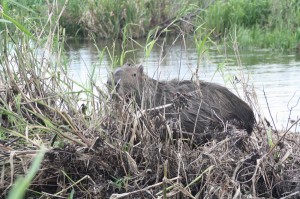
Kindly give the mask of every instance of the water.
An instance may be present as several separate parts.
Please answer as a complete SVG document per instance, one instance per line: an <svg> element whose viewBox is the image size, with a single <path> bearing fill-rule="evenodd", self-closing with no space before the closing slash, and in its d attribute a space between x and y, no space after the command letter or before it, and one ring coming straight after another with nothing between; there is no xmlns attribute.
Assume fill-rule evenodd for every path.
<svg viewBox="0 0 300 199"><path fill-rule="evenodd" d="M295 52L276 52L262 49L248 50L240 49L238 57L231 48L213 47L205 52L200 62L197 74L201 80L209 81L218 83L227 87L243 98L242 86L239 80L244 77L248 86L248 89L254 87L258 102L264 116L271 122L271 114L277 129L285 129L290 120L287 119L295 120L300 117L300 102L298 102L300 97L300 55ZM149 57L145 60L145 54L143 49L137 45L133 44L132 48L136 51L126 54L126 59L132 60L136 63L143 63L146 73L153 78L162 80L175 79L190 79L195 73L197 67L198 59L197 51L192 40L178 40L174 43L174 39L169 41L159 41L152 51ZM66 49L70 60L70 73L73 79L84 84L87 80L93 68L96 67L97 79L97 84L101 87L107 80L108 72L112 71L111 66L111 57L113 57L113 51L111 47L114 42L103 41L96 44L82 41L69 42ZM104 53L100 62L99 54L107 45L110 49L110 54ZM114 51L116 56L120 54L120 47L117 46ZM145 46L145 41L138 41L143 46ZM241 64L238 64L238 59L240 59Z"/></svg>

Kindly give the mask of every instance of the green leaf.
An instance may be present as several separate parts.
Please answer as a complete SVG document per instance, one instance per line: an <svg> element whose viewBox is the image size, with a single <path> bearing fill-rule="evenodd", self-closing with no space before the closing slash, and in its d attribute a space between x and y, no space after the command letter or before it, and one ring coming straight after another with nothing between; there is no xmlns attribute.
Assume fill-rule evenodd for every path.
<svg viewBox="0 0 300 199"><path fill-rule="evenodd" d="M1 22L4 23L11 23L11 21L3 19L0 19L0 24Z"/></svg>
<svg viewBox="0 0 300 199"><path fill-rule="evenodd" d="M36 12L28 7L21 4L16 1L10 0L9 3L14 4L19 7L24 9L30 12L37 14Z"/></svg>
<svg viewBox="0 0 300 199"><path fill-rule="evenodd" d="M31 37L32 35L29 30L28 30L14 19L6 14L7 13L2 12L3 17L14 24L16 27L27 35Z"/></svg>
<svg viewBox="0 0 300 199"><path fill-rule="evenodd" d="M68 195L68 199L73 199L75 192L75 190L73 188L69 196Z"/></svg>
<svg viewBox="0 0 300 199"><path fill-rule="evenodd" d="M17 179L14 185L10 191L8 197L8 199L23 199L25 195L27 188L30 186L31 182L38 171L39 169L45 153L45 149L41 149L34 159L34 160L28 173L25 177L21 177Z"/></svg>

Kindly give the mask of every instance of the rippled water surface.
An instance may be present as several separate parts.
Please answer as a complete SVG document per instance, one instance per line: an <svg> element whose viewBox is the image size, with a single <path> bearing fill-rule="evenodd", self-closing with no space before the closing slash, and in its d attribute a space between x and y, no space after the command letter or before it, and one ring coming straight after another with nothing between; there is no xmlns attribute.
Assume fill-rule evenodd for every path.
<svg viewBox="0 0 300 199"><path fill-rule="evenodd" d="M206 51L199 61L199 57L193 41L191 40L172 42L175 40L167 42L159 41L152 51L149 57L145 59L145 53L143 48L133 45L134 51L126 53L126 59L131 60L137 63L142 63L148 75L156 79L165 80L177 78L182 79L189 79L197 72L199 79L218 83L230 88L234 92L239 94L245 100L243 92L241 81L247 83L247 90L251 93L253 90L257 96L258 103L265 117L271 122L271 114L276 125L277 129L285 129L288 123L288 118L295 120L300 117L300 102L298 102L300 97L300 55L295 52L282 52L258 49L254 50L246 50L240 49L237 56L234 50L215 47ZM107 80L108 72L112 70L111 65L112 58L120 54L120 49L117 47L112 51L113 42L103 41L96 43L74 41L67 44L67 54L70 60L70 73L75 80L82 83L86 82L94 67L96 70L97 84L101 87ZM145 41L137 41L143 46L145 46ZM106 49L105 51L106 46L110 49L108 54ZM103 52L103 56L98 56ZM197 64L199 66L197 71Z"/></svg>

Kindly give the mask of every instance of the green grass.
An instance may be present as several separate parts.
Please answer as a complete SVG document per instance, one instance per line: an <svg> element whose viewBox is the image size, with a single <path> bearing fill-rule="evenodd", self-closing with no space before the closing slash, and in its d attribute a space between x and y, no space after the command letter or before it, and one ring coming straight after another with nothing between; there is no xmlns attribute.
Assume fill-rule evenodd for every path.
<svg viewBox="0 0 300 199"><path fill-rule="evenodd" d="M60 18L59 25L63 27L69 37L108 38L112 39L123 38L125 33L127 38L146 38L152 30L161 31L167 34L172 34L184 31L184 20L188 22L194 30L198 30L200 26L204 35L211 34L211 38L218 41L229 40L236 35L238 43L244 47L259 47L277 49L290 49L295 47L300 41L300 5L299 0L217 0L213 2L209 1L186 0L182 1L178 0L171 1L167 0L158 1L154 0L94 0L85 2L78 0L58 0L57 4L54 2L47 5L45 1L36 0L24 1L26 0L14 1L2 1L3 13L3 18L0 22L2 29L6 26L13 30L18 29L29 35L31 34L28 30L38 27L43 27L49 21L45 14L48 13L55 16L51 18ZM62 14L60 12L64 5L66 6L65 10ZM190 18L183 18L190 15L194 16ZM194 34L192 30L189 34ZM205 7L205 10L200 10Z"/></svg>
<svg viewBox="0 0 300 199"><path fill-rule="evenodd" d="M45 152L43 148L42 150L40 150L34 159L32 163L31 167L28 172L28 174L24 177L20 177L17 179L9 193L8 198L9 199L23 199L28 188L31 184L31 182L34 178L37 172L39 171L41 163L43 159Z"/></svg>
<svg viewBox="0 0 300 199"><path fill-rule="evenodd" d="M252 27L257 25L264 26L267 22L268 17L270 13L269 7L270 1L268 0L252 0L248 1L242 0L231 0L227 1L218 1L206 10L204 15L206 24L208 28L214 29L218 32L225 33L225 31L230 29L235 26Z"/></svg>
<svg viewBox="0 0 300 199"><path fill-rule="evenodd" d="M241 47L253 47L253 46L262 48L285 49L295 48L299 41L300 37L300 32L299 28L300 22L300 5L297 0L288 1L268 0L252 0L248 1L242 0L230 0L226 1L218 1L213 5L207 9L204 15L205 21L206 22L205 27L214 30L213 35L220 35L227 40L236 39Z"/></svg>

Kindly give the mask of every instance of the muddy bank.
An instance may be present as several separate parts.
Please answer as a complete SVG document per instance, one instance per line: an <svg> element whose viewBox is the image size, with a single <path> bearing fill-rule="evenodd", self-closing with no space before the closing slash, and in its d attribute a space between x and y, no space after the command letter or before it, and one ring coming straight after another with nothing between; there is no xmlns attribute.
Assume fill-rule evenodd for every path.
<svg viewBox="0 0 300 199"><path fill-rule="evenodd" d="M100 124L97 131L90 131L86 139L90 141L90 145L85 147L73 142L66 142L60 147L49 147L42 163L41 167L27 192L27 197L43 198L50 197L68 197L74 188L74 198L159 198L165 196L175 198L202 198L207 197L216 198L255 197L276 198L293 195L296 199L299 195L299 171L300 161L298 155L300 151L300 138L297 134L289 133L283 135L266 129L262 126L258 126L249 137L246 131L234 129L217 133L205 144L195 147L185 140L180 138L174 139L164 133L168 132L160 126L155 125L154 121L163 124L165 121L152 116L138 121L132 106L126 107L129 111L117 118L111 117L99 118ZM25 148L9 140L1 142L1 165L3 173L1 183L1 198L5 198L12 179L25 173L29 166L35 151L35 147ZM45 138L44 142L51 142Z"/></svg>

